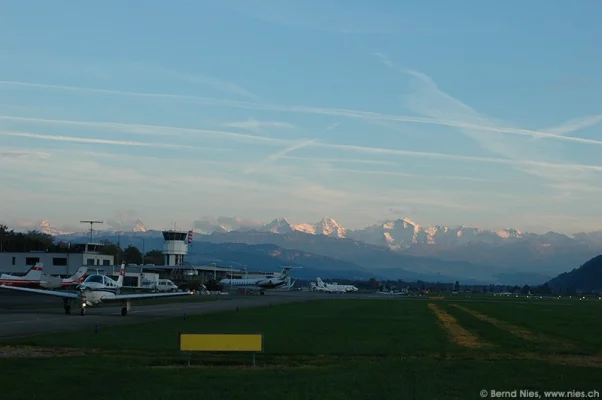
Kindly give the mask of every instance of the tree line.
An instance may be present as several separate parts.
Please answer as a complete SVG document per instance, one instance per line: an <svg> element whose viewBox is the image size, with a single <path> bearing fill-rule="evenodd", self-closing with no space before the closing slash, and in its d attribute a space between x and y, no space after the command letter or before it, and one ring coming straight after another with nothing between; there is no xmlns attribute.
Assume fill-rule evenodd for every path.
<svg viewBox="0 0 602 400"><path fill-rule="evenodd" d="M35 230L31 230L24 233L15 231L10 229L5 225L0 224L0 252L23 252L40 251L52 253L67 253L76 251L74 247L70 242L64 241L55 241L51 235ZM119 264L124 261L127 263L163 265L164 258L161 250L153 250L149 251L144 254L135 246L129 246L123 249L110 241L106 240L100 243L104 245L100 252L103 254L114 256L115 264Z"/></svg>

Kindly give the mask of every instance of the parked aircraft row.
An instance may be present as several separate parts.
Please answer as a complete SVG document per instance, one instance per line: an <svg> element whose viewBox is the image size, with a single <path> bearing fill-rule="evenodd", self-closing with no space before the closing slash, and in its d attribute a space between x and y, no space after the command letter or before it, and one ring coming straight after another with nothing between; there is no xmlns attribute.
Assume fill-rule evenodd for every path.
<svg viewBox="0 0 602 400"><path fill-rule="evenodd" d="M73 276L63 279L43 273L43 264L37 263L23 276L19 276L8 274L0 274L0 285L7 286L12 286L34 288L54 289L59 288L64 288L76 285L82 283L87 272L88 268L84 266L80 267Z"/></svg>
<svg viewBox="0 0 602 400"><path fill-rule="evenodd" d="M118 280L116 281L105 275L97 274L89 275L81 284L77 285L77 292L60 291L52 290L38 289L20 286L16 286L0 285L0 288L5 289L27 292L50 296L61 297L64 302L64 309L66 314L71 314L71 305L73 301L80 302L81 306L80 315L85 315L86 306L96 306L107 303L118 302L122 303L121 315L125 316L131 307L131 300L135 300L162 297L171 297L189 295L193 293L188 291L182 292L137 294L133 293L129 294L121 294L125 272L126 264L122 263Z"/></svg>

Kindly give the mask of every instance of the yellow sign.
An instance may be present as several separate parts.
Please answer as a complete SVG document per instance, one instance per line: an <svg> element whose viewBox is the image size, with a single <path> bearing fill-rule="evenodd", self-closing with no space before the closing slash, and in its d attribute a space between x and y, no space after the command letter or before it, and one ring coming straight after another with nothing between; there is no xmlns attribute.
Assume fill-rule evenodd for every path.
<svg viewBox="0 0 602 400"><path fill-rule="evenodd" d="M213 351L219 352L221 351L228 352L259 352L263 351L263 341L262 334L180 334L180 351L204 351L208 352Z"/></svg>
<svg viewBox="0 0 602 400"><path fill-rule="evenodd" d="M429 299L437 300L441 300L444 299L444 296L429 296Z"/></svg>

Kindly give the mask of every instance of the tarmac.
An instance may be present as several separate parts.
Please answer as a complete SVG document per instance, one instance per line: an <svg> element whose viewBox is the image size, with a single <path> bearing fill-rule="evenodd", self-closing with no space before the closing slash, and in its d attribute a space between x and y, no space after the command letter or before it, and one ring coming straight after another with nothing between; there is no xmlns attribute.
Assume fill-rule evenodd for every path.
<svg viewBox="0 0 602 400"><path fill-rule="evenodd" d="M269 306L278 304L325 299L330 298L370 298L374 296L353 294L335 295L299 291L281 292L266 292L264 296L254 295L223 295L215 296L216 300L195 302L185 301L179 301L175 297L172 302L155 305L138 305L134 302L126 317L120 314L121 307L109 306L89 307L85 316L81 316L77 310L73 311L71 315L64 314L62 301L44 296L26 293L15 293L14 291L0 290L0 340L15 337L22 337L78 329L92 329L123 324L142 322L188 315L194 315L248 308ZM41 308L33 308L36 304L40 304Z"/></svg>

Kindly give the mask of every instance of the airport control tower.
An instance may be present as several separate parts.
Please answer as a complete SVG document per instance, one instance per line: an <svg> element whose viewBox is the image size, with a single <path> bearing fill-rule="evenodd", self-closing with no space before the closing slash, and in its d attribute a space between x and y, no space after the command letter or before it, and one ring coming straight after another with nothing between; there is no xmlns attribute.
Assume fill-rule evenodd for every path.
<svg viewBox="0 0 602 400"><path fill-rule="evenodd" d="M188 251L188 244L191 240L191 232L177 231L171 230L167 230L162 232L165 242L163 246L164 265L169 266L183 266L184 258Z"/></svg>

